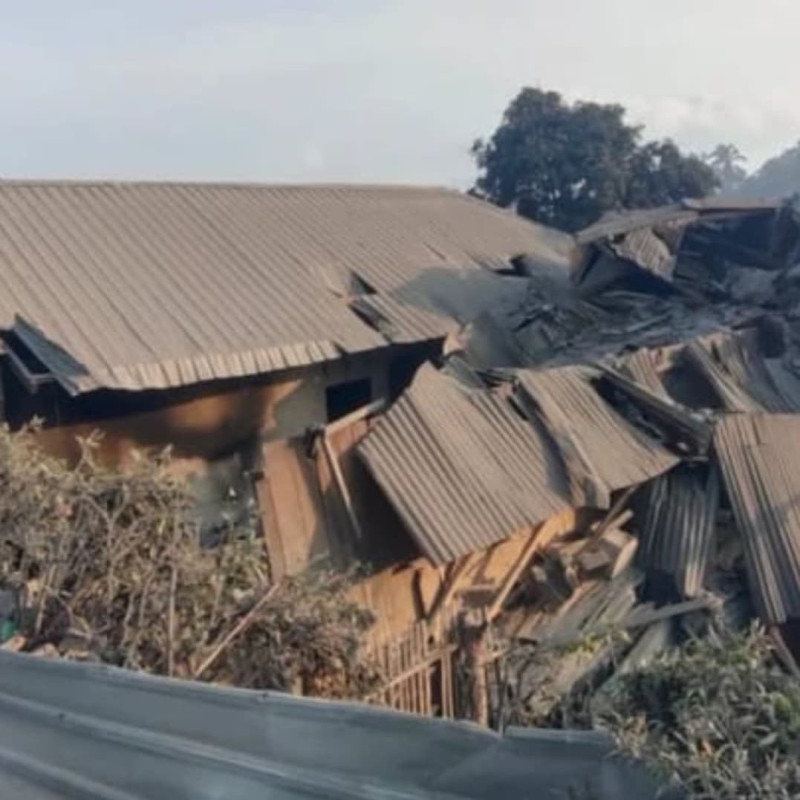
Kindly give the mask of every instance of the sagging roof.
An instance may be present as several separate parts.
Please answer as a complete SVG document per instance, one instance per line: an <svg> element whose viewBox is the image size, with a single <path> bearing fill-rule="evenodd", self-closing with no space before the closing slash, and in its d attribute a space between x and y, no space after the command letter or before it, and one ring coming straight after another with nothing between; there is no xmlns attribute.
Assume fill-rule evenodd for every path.
<svg viewBox="0 0 800 800"><path fill-rule="evenodd" d="M420 369L410 387L381 418L357 450L425 554L435 563L445 563L472 552L482 550L522 529L536 525L572 506L608 507L610 492L643 482L671 468L678 460L667 449L630 425L610 407L576 367L540 371L524 370L517 374L521 390L512 399L507 386L496 390L468 387L427 364Z"/></svg>
<svg viewBox="0 0 800 800"><path fill-rule="evenodd" d="M364 291L402 301L403 290L430 269L477 273L509 267L509 259L525 252L544 265L564 267L572 239L458 192L435 188L360 186L279 186L214 184L0 181L0 328L12 331L72 394L104 387L127 389L166 388L202 381L257 374L318 362L383 346L387 340L347 307L354 279ZM405 339L442 335L428 323L404 325Z"/></svg>
<svg viewBox="0 0 800 800"><path fill-rule="evenodd" d="M652 209L635 210L609 214L596 223L576 234L576 240L583 250L581 258L577 259L573 278L584 296L623 282L640 281L646 276L694 295L704 282L718 291L727 283L737 280L736 269L742 266L776 273L793 264L800 232L800 215L791 203L754 201L710 197ZM728 259L734 269L719 269L721 257Z"/></svg>
<svg viewBox="0 0 800 800"><path fill-rule="evenodd" d="M534 787L546 796L577 796L590 784L597 800L656 800L658 789L643 767L620 758L610 758L614 744L602 732L510 730L503 736L471 724L448 722L361 705L316 700L275 693L231 689L188 681L171 680L112 668L0 651L0 787L4 800L91 798L98 800L201 800L224 797L228 800L324 798L347 800L382 798L394 800L523 797Z"/></svg>
<svg viewBox="0 0 800 800"><path fill-rule="evenodd" d="M562 464L548 437L517 415L507 399L481 389L468 389L429 365L422 366L410 386L358 446L358 452L424 552L435 563L446 563L475 551L482 550L521 529L554 516L572 505Z"/></svg>
<svg viewBox="0 0 800 800"><path fill-rule="evenodd" d="M639 209L608 213L598 221L578 232L575 237L580 244L585 244L605 238L619 236L639 229L669 225L685 226L702 218L721 214L726 215L739 215L768 214L774 212L782 206L782 200L753 200L745 198L712 196L704 198L687 198L676 204L646 209Z"/></svg>
<svg viewBox="0 0 800 800"><path fill-rule="evenodd" d="M517 373L523 391L532 399L563 454L582 505L605 506L612 491L641 483L666 471L676 464L678 459L655 440L650 439L620 416L592 387L582 367L561 367L547 370L521 370Z"/></svg>
<svg viewBox="0 0 800 800"><path fill-rule="evenodd" d="M732 509L742 536L751 595L760 617L770 623L784 623L790 618L800 617L800 472L800 416L793 414L730 414L719 420L715 433L714 444Z"/></svg>

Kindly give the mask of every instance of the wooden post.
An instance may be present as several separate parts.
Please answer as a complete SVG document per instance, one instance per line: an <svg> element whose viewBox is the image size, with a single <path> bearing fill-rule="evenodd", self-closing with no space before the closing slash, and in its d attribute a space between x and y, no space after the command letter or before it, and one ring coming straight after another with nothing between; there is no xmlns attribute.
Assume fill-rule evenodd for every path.
<svg viewBox="0 0 800 800"><path fill-rule="evenodd" d="M486 644L489 627L484 617L480 622L474 621L474 615L464 615L461 621L461 636L465 659L466 675L468 683L466 689L468 693L472 719L477 723L484 726L489 726L489 709L488 686L486 666L488 661ZM472 620L467 618L473 616Z"/></svg>

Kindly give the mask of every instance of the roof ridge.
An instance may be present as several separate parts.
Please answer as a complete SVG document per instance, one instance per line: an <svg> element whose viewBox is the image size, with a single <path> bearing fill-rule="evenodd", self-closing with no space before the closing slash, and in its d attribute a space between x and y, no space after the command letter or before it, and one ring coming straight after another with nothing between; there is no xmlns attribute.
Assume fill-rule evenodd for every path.
<svg viewBox="0 0 800 800"><path fill-rule="evenodd" d="M151 179L129 179L7 178L0 178L0 187L142 187L191 187L247 189L314 191L324 190L339 191L358 191L439 192L460 195L464 194L456 188L433 184L352 182L282 182L234 181L171 180Z"/></svg>

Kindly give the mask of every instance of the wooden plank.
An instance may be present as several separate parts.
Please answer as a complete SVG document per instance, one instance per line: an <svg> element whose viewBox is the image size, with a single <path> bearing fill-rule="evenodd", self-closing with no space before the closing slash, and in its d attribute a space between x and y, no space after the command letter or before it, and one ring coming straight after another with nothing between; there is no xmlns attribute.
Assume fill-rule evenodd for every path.
<svg viewBox="0 0 800 800"><path fill-rule="evenodd" d="M404 671L396 670L394 676L382 687L377 691L383 691L393 689L397 689L402 684L419 671L434 664L441 659L444 653L453 654L457 649L457 645L446 645L436 652L428 656L419 663Z"/></svg>
<svg viewBox="0 0 800 800"><path fill-rule="evenodd" d="M263 477L258 481L257 490L258 501L261 514L263 536L267 552L271 580L276 583L280 581L287 572L285 555L283 549L270 478L270 465L266 458L267 452L266 446L262 451L262 458L264 462Z"/></svg>

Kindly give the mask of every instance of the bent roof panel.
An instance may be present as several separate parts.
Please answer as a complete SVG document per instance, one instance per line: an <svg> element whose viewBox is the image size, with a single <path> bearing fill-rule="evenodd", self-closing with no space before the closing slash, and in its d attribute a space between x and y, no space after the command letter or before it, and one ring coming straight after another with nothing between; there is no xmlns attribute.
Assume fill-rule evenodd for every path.
<svg viewBox="0 0 800 800"><path fill-rule="evenodd" d="M410 386L358 446L358 452L424 552L434 563L442 564L487 547L528 526L535 525L569 508L572 504L557 452L548 438L514 412L508 400L486 390L468 389L428 364L420 368Z"/></svg>
<svg viewBox="0 0 800 800"><path fill-rule="evenodd" d="M514 254L533 253L543 262L565 265L570 239L454 191L410 187L279 186L196 184L12 182L0 182L0 327L14 329L71 393L104 387L131 389L160 388L284 369L384 346L387 340L360 320L332 290L355 272L382 294L398 290L431 267L461 270L502 267Z"/></svg>

